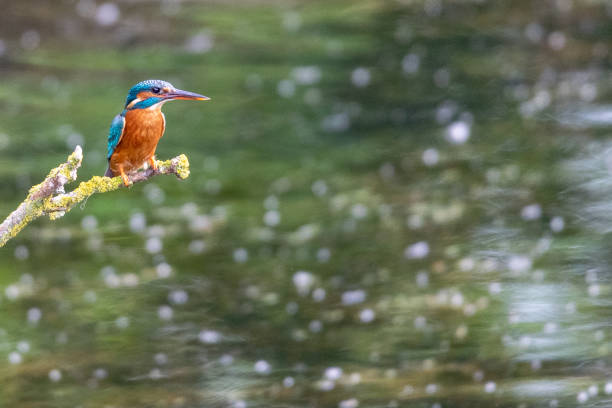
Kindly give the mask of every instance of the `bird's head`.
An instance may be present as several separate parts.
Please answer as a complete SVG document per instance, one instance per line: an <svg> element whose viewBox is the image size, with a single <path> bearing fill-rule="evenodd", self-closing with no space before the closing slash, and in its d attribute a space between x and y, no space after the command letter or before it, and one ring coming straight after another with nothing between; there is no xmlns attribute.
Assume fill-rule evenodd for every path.
<svg viewBox="0 0 612 408"><path fill-rule="evenodd" d="M150 108L156 105L160 106L164 103L173 100L209 100L210 98L202 95L177 89L173 85L168 82L160 80L146 80L134 85L129 92L126 101L125 109L145 109Z"/></svg>

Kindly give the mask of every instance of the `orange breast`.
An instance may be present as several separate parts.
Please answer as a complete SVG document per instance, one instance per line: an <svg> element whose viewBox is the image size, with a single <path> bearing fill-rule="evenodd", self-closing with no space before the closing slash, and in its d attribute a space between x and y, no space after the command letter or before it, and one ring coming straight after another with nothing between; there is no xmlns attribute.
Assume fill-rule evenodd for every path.
<svg viewBox="0 0 612 408"><path fill-rule="evenodd" d="M125 126L123 134L120 141L112 155L109 162L110 168L114 175L118 175L120 171L121 166L126 173L142 167L145 162L154 155L159 139L163 136L165 125L165 121L160 109L135 109L127 112L125 116Z"/></svg>

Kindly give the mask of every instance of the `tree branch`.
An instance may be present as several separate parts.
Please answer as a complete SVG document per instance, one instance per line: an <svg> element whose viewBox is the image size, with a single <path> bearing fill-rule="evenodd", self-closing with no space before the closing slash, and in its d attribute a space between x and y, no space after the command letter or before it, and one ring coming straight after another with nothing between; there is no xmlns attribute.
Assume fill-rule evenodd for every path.
<svg viewBox="0 0 612 408"><path fill-rule="evenodd" d="M4 246L6 242L15 236L28 224L37 218L46 215L53 220L61 217L77 204L96 193L103 193L116 190L124 186L120 176L114 178L95 176L85 182L81 182L78 187L66 194L64 185L77 179L77 169L81 166L83 156L81 147L77 146L66 162L51 170L43 182L31 188L27 197L0 225L0 247ZM175 174L180 180L189 177L189 163L186 155L182 154L172 159L164 161L156 161L157 171L151 168L129 174L128 177L131 183L146 181L154 176L162 174Z"/></svg>

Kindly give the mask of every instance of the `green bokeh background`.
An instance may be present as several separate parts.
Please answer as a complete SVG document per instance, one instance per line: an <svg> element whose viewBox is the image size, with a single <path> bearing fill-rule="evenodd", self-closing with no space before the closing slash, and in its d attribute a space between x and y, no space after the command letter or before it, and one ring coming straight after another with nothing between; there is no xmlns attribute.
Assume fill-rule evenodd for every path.
<svg viewBox="0 0 612 408"><path fill-rule="evenodd" d="M15 407L551 407L610 403L610 217L606 105L611 89L609 81L612 9L604 1L275 1L39 1L8 1L0 18L0 210L5 215L79 143L85 149L80 180L104 173L107 129L113 116L121 111L129 87L143 79L158 78L213 98L207 103L172 102L164 107L168 127L156 153L161 160L185 153L191 162L191 176L184 182L165 176L115 192L95 196L57 221L37 220L0 251L0 405ZM468 130L467 140L452 139L457 127Z"/></svg>

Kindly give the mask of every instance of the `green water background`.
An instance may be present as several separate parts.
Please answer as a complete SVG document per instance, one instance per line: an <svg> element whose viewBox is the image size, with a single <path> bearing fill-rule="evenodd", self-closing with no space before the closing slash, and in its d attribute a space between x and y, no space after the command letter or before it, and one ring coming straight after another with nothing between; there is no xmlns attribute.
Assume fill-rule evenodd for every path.
<svg viewBox="0 0 612 408"><path fill-rule="evenodd" d="M191 162L191 176L183 182L165 176L116 192L95 196L56 222L39 219L0 251L0 407L521 407L610 406L612 402L610 233L612 229L609 127L611 7L603 1L264 1L67 1L47 2L29 0L4 2L0 25L0 210L8 215L31 187L81 143L84 153L81 181L105 171L106 137L111 118L122 109L128 88L142 79L159 78L213 99L204 103L174 102L164 107L168 127L156 153L161 160L185 152Z"/></svg>

